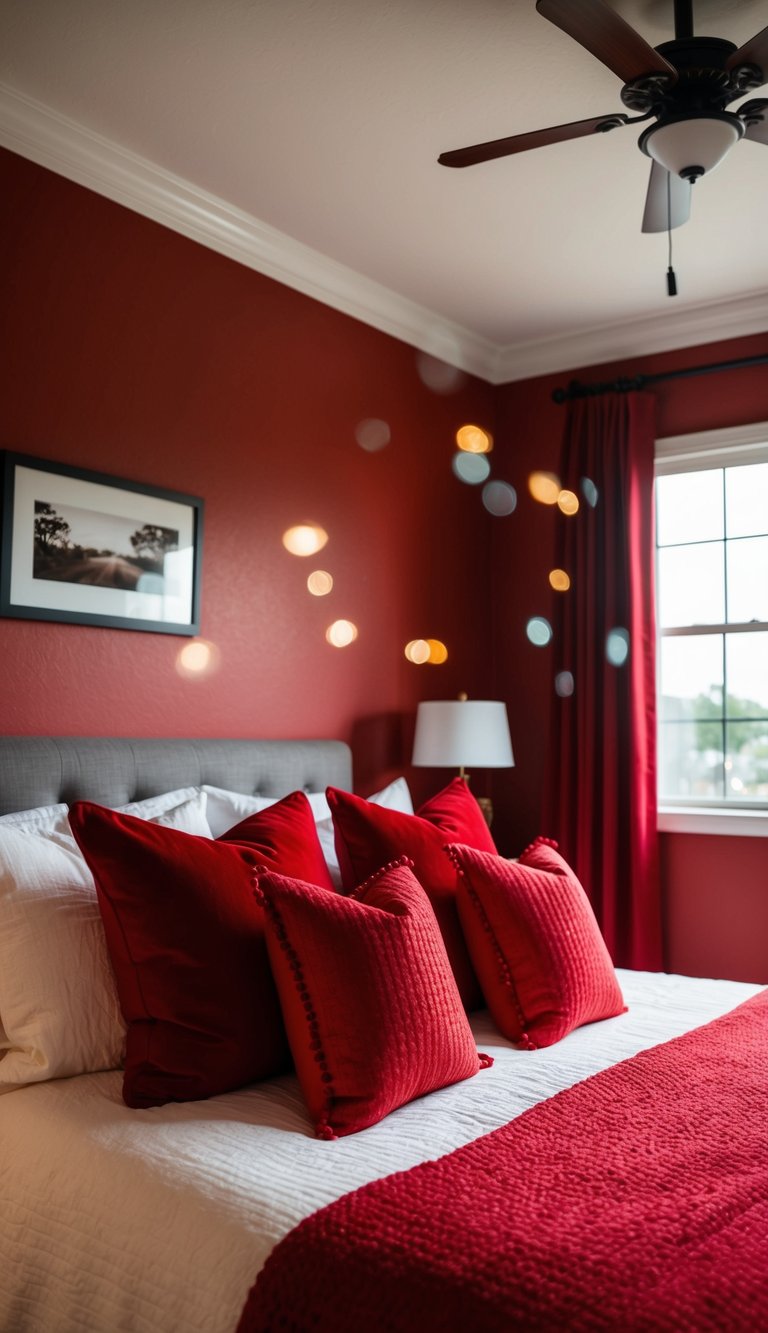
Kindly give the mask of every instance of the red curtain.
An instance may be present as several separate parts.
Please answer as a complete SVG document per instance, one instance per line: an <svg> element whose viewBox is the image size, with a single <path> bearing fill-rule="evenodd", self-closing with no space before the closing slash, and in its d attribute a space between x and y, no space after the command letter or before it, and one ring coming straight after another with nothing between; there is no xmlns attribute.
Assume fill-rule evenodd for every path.
<svg viewBox="0 0 768 1333"><path fill-rule="evenodd" d="M655 401L649 394L615 393L573 402L568 409L561 468L561 485L574 491L581 502L576 515L559 517L558 561L571 579L569 591L557 594L555 629L557 691L554 696L549 771L545 801L545 821L588 893L615 964L657 971L663 964L656 814L656 738L653 483Z"/></svg>

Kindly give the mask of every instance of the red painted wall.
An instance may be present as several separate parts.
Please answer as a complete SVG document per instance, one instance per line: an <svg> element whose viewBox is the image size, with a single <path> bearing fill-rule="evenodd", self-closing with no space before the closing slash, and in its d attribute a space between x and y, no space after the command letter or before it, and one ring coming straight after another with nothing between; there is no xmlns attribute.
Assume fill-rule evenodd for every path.
<svg viewBox="0 0 768 1333"><path fill-rule="evenodd" d="M521 496L514 522L495 529L492 562L494 573L493 655L497 668L495 687L507 701L517 760L516 770L495 780L498 827L507 846L518 848L538 832L553 676L550 649L530 646L524 629L533 614L551 615L552 598L547 576L553 562L555 525L562 515L533 501L527 491L527 476L536 469L557 471L565 408L552 403L551 392L576 377L583 381L603 381L634 372L651 373L768 353L768 333L615 364L607 364L504 386L497 393L498 436L507 476ZM672 970L768 982L768 841L759 839L664 834L662 838L662 864L667 943L667 965ZM765 366L655 384L659 438L768 419L768 372Z"/></svg>
<svg viewBox="0 0 768 1333"><path fill-rule="evenodd" d="M185 639L159 634L4 619L0 622L3 676L0 694L0 730L22 733L239 736L339 736L354 743L358 787L368 790L405 765L414 704L422 697L449 697L462 688L477 696L487 692L488 546L492 524L476 493L451 474L455 430L468 419L493 427L493 390L465 376L455 392L437 395L421 381L415 350L9 153L0 153L2 304L0 314L1 447L200 495L206 499L201 633L220 649L220 670L207 679L181 679L174 664ZM280 539L285 527L310 518L327 529L331 542L312 563L285 554ZM403 645L416 636L440 638L450 649L446 665L416 667L404 660ZM383 418L392 429L389 447L366 454L355 441L355 425L363 418ZM326 644L324 629L337 616L356 621L360 638L344 651ZM306 590L306 575L315 565L330 570L336 582L331 596L313 599Z"/></svg>

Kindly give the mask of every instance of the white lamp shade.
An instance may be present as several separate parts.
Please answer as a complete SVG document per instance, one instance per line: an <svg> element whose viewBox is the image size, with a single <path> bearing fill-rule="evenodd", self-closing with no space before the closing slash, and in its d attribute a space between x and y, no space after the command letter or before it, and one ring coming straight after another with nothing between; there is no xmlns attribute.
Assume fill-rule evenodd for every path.
<svg viewBox="0 0 768 1333"><path fill-rule="evenodd" d="M421 767L451 767L501 768L514 766L514 762L505 703L496 701L424 701L418 705L412 764Z"/></svg>
<svg viewBox="0 0 768 1333"><path fill-rule="evenodd" d="M718 165L741 136L737 117L725 114L718 116L700 116L670 122L651 129L644 138L645 151L670 173L680 175L693 168L699 168L702 173L710 172Z"/></svg>

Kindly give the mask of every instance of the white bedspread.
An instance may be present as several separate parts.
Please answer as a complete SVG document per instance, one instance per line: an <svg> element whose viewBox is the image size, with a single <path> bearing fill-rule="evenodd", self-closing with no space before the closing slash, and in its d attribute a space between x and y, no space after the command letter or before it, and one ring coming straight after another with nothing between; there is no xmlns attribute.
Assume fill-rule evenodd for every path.
<svg viewBox="0 0 768 1333"><path fill-rule="evenodd" d="M287 1077L204 1102L135 1111L123 1106L119 1071L38 1084L0 1097L0 1328L8 1333L180 1333L232 1333L252 1282L275 1243L301 1219L342 1194L380 1176L444 1154L501 1125L544 1098L612 1064L722 1014L762 988L739 983L620 972L629 1013L579 1030L557 1045L539 1052L515 1052L497 1033L484 1013L473 1022L479 1048L495 1056L495 1065L467 1081L412 1103L360 1134L328 1143L313 1138L294 1077Z"/></svg>

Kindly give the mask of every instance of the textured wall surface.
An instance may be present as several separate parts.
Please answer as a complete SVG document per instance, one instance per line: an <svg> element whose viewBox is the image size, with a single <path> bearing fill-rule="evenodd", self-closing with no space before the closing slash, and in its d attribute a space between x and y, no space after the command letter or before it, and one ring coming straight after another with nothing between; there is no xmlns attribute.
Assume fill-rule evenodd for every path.
<svg viewBox="0 0 768 1333"><path fill-rule="evenodd" d="M0 727L5 732L152 735L339 736L355 745L358 786L375 785L391 769L403 771L417 699L487 690L488 548L492 523L476 490L459 482L451 471L455 430L468 420L493 428L491 387L461 375L442 393L423 382L430 372L413 349L13 155L0 152L2 178L0 356L1 446L194 494L205 498L201 634L219 649L219 671L205 678L181 679L174 666L184 639L158 634L5 619L0 622L3 668ZM289 556L280 543L284 528L311 519L331 535L326 549L312 562ZM450 651L444 666L412 666L402 654L405 643L420 636L441 639ZM367 452L356 443L356 426L371 417L387 422L392 441L380 451ZM356 622L360 637L350 648L334 649L325 642L325 627L339 616ZM318 565L334 575L335 589L323 599L307 594L306 575Z"/></svg>

